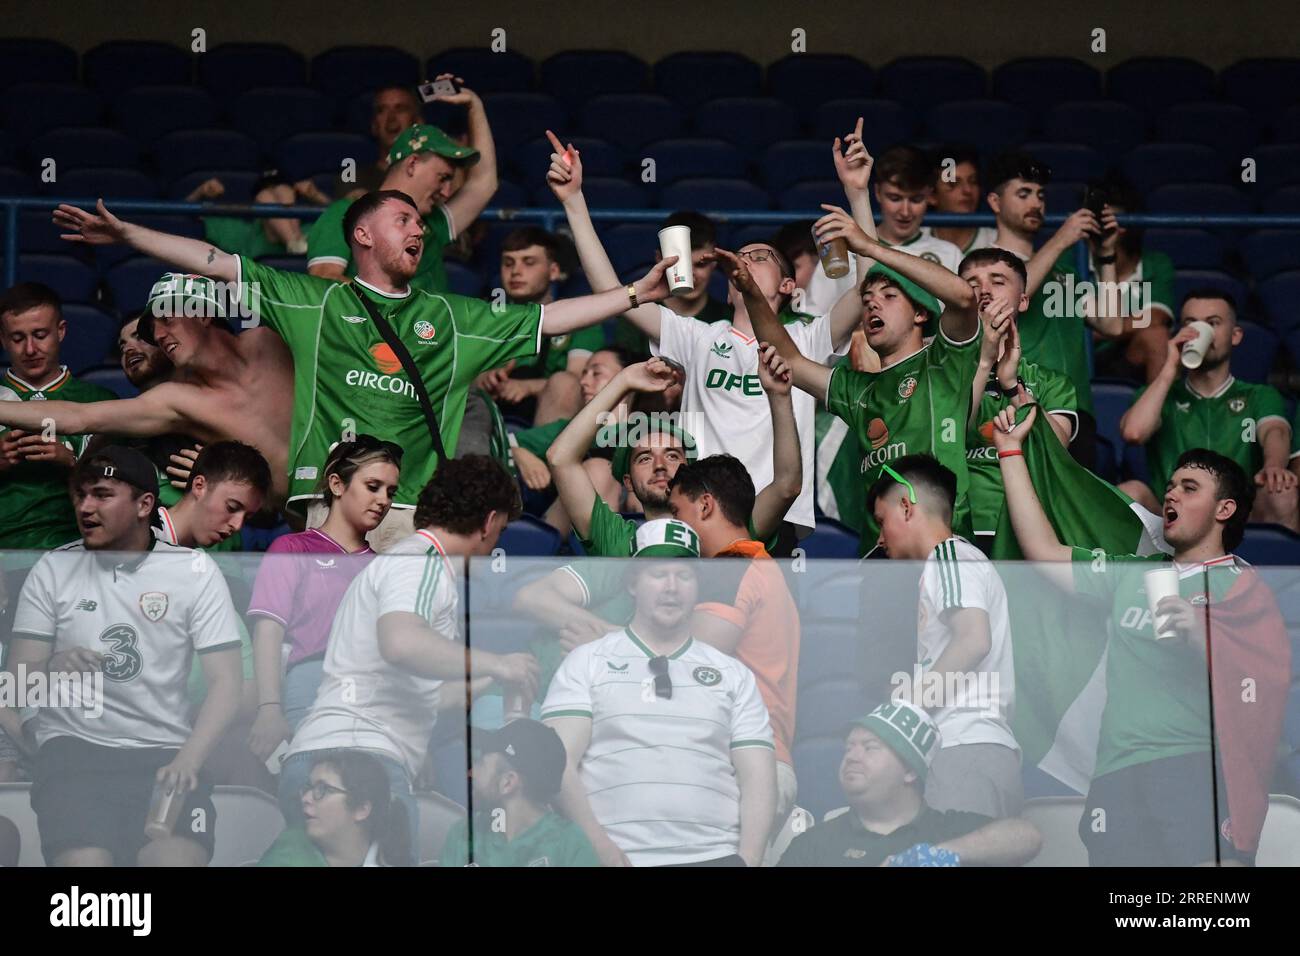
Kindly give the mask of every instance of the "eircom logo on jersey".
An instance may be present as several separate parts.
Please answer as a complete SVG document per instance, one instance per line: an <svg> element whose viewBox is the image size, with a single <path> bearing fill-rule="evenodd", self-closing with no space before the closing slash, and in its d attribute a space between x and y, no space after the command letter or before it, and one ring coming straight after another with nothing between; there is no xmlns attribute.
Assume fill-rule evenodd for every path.
<svg viewBox="0 0 1300 956"><path fill-rule="evenodd" d="M399 394L418 401L414 387L408 379L397 375L402 369L402 364L393 351L386 343L377 343L368 350L380 373L352 368L345 375L346 384L384 393Z"/></svg>

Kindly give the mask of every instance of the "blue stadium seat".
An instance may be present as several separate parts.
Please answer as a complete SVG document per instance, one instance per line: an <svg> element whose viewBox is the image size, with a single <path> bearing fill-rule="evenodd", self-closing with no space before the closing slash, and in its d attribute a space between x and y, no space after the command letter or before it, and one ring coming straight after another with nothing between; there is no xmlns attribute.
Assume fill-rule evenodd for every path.
<svg viewBox="0 0 1300 956"><path fill-rule="evenodd" d="M1224 98L1245 108L1262 121L1300 100L1300 58L1253 58L1239 61L1220 72L1220 81Z"/></svg>
<svg viewBox="0 0 1300 956"><path fill-rule="evenodd" d="M1133 479L1150 485L1150 479L1145 446L1126 444L1119 458L1120 478L1126 480Z"/></svg>
<svg viewBox="0 0 1300 956"><path fill-rule="evenodd" d="M67 332L64 339L60 344L60 361L67 365L74 375L105 362L116 342L119 325L117 321L99 309L92 306L72 304L63 307L63 317L67 324Z"/></svg>
<svg viewBox="0 0 1300 956"><path fill-rule="evenodd" d="M248 90L265 87L281 88L302 86L306 83L307 73L306 61L301 54L284 45L267 43L226 43L215 47L197 58L198 82L214 96L223 101L230 101ZM233 118L238 119L237 110Z"/></svg>
<svg viewBox="0 0 1300 956"><path fill-rule="evenodd" d="M833 737L810 737L806 739L798 739L792 748L794 767L799 783L798 804L820 820L826 812L844 805L845 799L838 783L838 771L844 752L844 738L838 735Z"/></svg>
<svg viewBox="0 0 1300 956"><path fill-rule="evenodd" d="M1197 143L1212 147L1221 157L1234 159L1238 169L1242 158L1251 154L1259 138L1259 124L1251 114L1241 106L1210 101L1209 103L1186 103L1168 108L1159 115L1155 124L1157 134L1164 142Z"/></svg>
<svg viewBox="0 0 1300 956"><path fill-rule="evenodd" d="M871 95L874 85L874 78L870 67L855 57L837 54L816 54L801 53L787 55L767 67L766 84L769 95L785 102L798 112L801 119L809 121L816 106L828 100L843 98L864 98Z"/></svg>
<svg viewBox="0 0 1300 956"><path fill-rule="evenodd" d="M137 141L146 146L165 134L184 129L203 129L219 127L217 102L204 90L191 86L140 86L121 93L113 101L111 111L117 127Z"/></svg>
<svg viewBox="0 0 1300 956"><path fill-rule="evenodd" d="M124 91L140 86L175 85L189 85L193 79L193 58L189 52L165 43L134 41L110 41L87 51L82 58L85 85L111 99Z"/></svg>
<svg viewBox="0 0 1300 956"><path fill-rule="evenodd" d="M1286 109L1274 115L1270 125L1275 141L1281 143L1300 143L1300 104Z"/></svg>
<svg viewBox="0 0 1300 956"><path fill-rule="evenodd" d="M1251 213L1253 209L1250 199L1231 186L1215 184L1177 184L1158 187L1147 196L1148 209L1152 212L1203 214L1209 213L1236 214Z"/></svg>
<svg viewBox="0 0 1300 956"><path fill-rule="evenodd" d="M37 162L46 157L54 157L60 175L74 169L89 168L130 168L139 165L141 148L133 139L116 130L99 127L79 128L64 128L53 130L32 141L29 150L31 157Z"/></svg>
<svg viewBox="0 0 1300 956"><path fill-rule="evenodd" d="M1284 186L1272 192L1261 205L1263 212L1271 214L1291 214L1300 213L1300 186Z"/></svg>
<svg viewBox="0 0 1300 956"><path fill-rule="evenodd" d="M485 284L483 277L475 270L461 263L449 259L444 265L447 275L450 289L453 293L469 297L478 297L483 293Z"/></svg>
<svg viewBox="0 0 1300 956"><path fill-rule="evenodd" d="M113 364L91 368L79 373L78 377L83 381L109 389L119 398L125 399L135 397L139 394L139 390L132 384L119 365ZM247 534L248 529L244 528L244 533Z"/></svg>
<svg viewBox="0 0 1300 956"><path fill-rule="evenodd" d="M1050 167L1054 178L1072 181L1085 181L1101 177L1106 172L1107 160L1097 150L1085 145L1065 143L1028 142L1020 148ZM984 183L985 189L991 188L993 184Z"/></svg>
<svg viewBox="0 0 1300 956"><path fill-rule="evenodd" d="M669 139L646 144L642 151L646 157L654 159L657 182L663 186L682 179L703 177L722 178L742 178L746 172L746 163L740 151L734 146L719 139Z"/></svg>
<svg viewBox="0 0 1300 956"><path fill-rule="evenodd" d="M1101 101L1083 101L1056 105L1047 110L1042 121L1044 135L1051 140L1091 146L1112 162L1145 140L1147 123L1142 113L1134 107L1121 103Z"/></svg>
<svg viewBox="0 0 1300 956"><path fill-rule="evenodd" d="M803 182L790 187L780 193L776 198L777 208L785 210L819 216L826 214L820 208L821 203L829 203L844 206L845 202L843 187L837 179L827 180L823 179Z"/></svg>
<svg viewBox="0 0 1300 956"><path fill-rule="evenodd" d="M763 153L759 166L760 178L771 191L780 191L801 181L820 180L834 174L834 165L827 142L809 140L796 140L775 143Z"/></svg>
<svg viewBox="0 0 1300 956"><path fill-rule="evenodd" d="M1154 228L1146 231L1143 238L1144 247L1162 252L1168 255L1177 269L1206 269L1217 270L1222 267L1227 243L1215 232L1210 230L1173 228Z"/></svg>
<svg viewBox="0 0 1300 956"><path fill-rule="evenodd" d="M243 92L234 100L231 112L234 128L251 136L263 150L268 151L285 138L300 133L329 130L333 125L334 103L322 93L306 87L288 87L268 88L260 87Z"/></svg>
<svg viewBox="0 0 1300 956"><path fill-rule="evenodd" d="M6 90L3 113L5 126L17 142L26 142L48 131L63 127L93 127L99 124L103 115L103 103L99 95L77 84L33 83L20 83Z"/></svg>
<svg viewBox="0 0 1300 956"><path fill-rule="evenodd" d="M1258 283L1281 272L1300 269L1300 230L1261 230L1248 234L1238 245L1238 250L1250 275ZM1263 294L1262 285L1259 291Z"/></svg>
<svg viewBox="0 0 1300 956"><path fill-rule="evenodd" d="M156 179L134 169L85 169L63 172L56 183L44 185L44 191L62 196L104 198L107 204L116 199L159 199L159 185Z"/></svg>
<svg viewBox="0 0 1300 956"><path fill-rule="evenodd" d="M607 177L584 178L583 191L591 207L597 209L644 208L650 205L655 190L637 180L635 183L626 179ZM534 205L544 207L559 207L549 187L543 185L536 188L532 195Z"/></svg>
<svg viewBox="0 0 1300 956"><path fill-rule="evenodd" d="M275 150L276 162L279 169L292 181L322 173L338 174L344 159L355 159L358 165L364 164L373 153L374 145L370 139L355 134L327 133L301 133L283 140Z"/></svg>
<svg viewBox="0 0 1300 956"><path fill-rule="evenodd" d="M226 190L221 198L221 202L247 203L253 201L253 187L262 174L245 170L202 169L188 174L172 182L167 191L168 198L183 200L198 186L210 178L219 178Z"/></svg>
<svg viewBox="0 0 1300 956"><path fill-rule="evenodd" d="M811 686L801 683L797 700L796 726L799 737L836 737L842 734L849 722L868 713L874 704L858 680L840 679L819 682Z"/></svg>
<svg viewBox="0 0 1300 956"><path fill-rule="evenodd" d="M1190 59L1174 57L1137 57L1109 69L1107 76L1107 92L1111 99L1134 106L1152 116L1173 105L1212 99L1214 94L1215 73L1205 64Z"/></svg>
<svg viewBox="0 0 1300 956"><path fill-rule="evenodd" d="M18 281L28 281L42 283L52 288L65 303L91 303L95 301L98 281L95 269L79 259L68 255L46 254L26 254L19 256L17 274Z"/></svg>
<svg viewBox="0 0 1300 956"><path fill-rule="evenodd" d="M61 84L77 82L78 60L77 53L69 47L56 41L30 38L2 38L0 42L0 90L6 90L13 85L33 82Z"/></svg>
<svg viewBox="0 0 1300 956"><path fill-rule="evenodd" d="M653 66L653 81L655 91L690 111L710 98L756 96L761 92L761 69L756 62L737 53L725 52L679 52L661 59Z"/></svg>
<svg viewBox="0 0 1300 956"><path fill-rule="evenodd" d="M1256 160L1256 182L1252 189L1267 194L1284 187L1300 184L1300 144L1284 144L1260 145L1248 155ZM1234 166L1234 173L1239 178L1241 170L1240 160Z"/></svg>
<svg viewBox="0 0 1300 956"><path fill-rule="evenodd" d="M15 162L17 154L12 137L6 132L0 129L0 164L7 165Z"/></svg>
<svg viewBox="0 0 1300 956"><path fill-rule="evenodd" d="M1136 392L1135 386L1129 382L1101 379L1092 382L1093 403L1098 435L1106 438L1113 448L1118 459L1125 445L1120 432L1119 423L1123 415L1132 405Z"/></svg>
<svg viewBox="0 0 1300 956"><path fill-rule="evenodd" d="M702 105L694 115L694 127L699 135L719 138L732 144L752 156L777 140L792 138L797 135L798 123L795 112L789 105L773 98L737 97L713 100Z"/></svg>
<svg viewBox="0 0 1300 956"><path fill-rule="evenodd" d="M9 196L30 196L34 191L35 183L33 179L17 169L5 166L0 168L0 195Z"/></svg>
<svg viewBox="0 0 1300 956"><path fill-rule="evenodd" d="M1125 175L1142 194L1161 186L1170 184L1223 182L1224 163L1215 150L1205 144L1189 143L1147 143L1137 146L1124 157L1122 169Z"/></svg>
<svg viewBox="0 0 1300 956"><path fill-rule="evenodd" d="M770 198L767 192L745 180L698 178L682 180L666 187L661 194L661 205L667 209L691 209L699 211L720 210L764 210L770 208Z"/></svg>
<svg viewBox="0 0 1300 956"><path fill-rule="evenodd" d="M973 144L981 153L990 155L998 150L1025 141L1030 129L1030 114L1025 108L994 100L972 100L953 101L932 108L926 116L926 137L935 141L967 143Z"/></svg>
<svg viewBox="0 0 1300 956"><path fill-rule="evenodd" d="M512 209L522 208L528 205L528 192L521 186L514 182L502 179L498 184L498 188L492 199L491 205L501 208Z"/></svg>
<svg viewBox="0 0 1300 956"><path fill-rule="evenodd" d="M566 145L571 142L580 153L584 175L598 177L620 176L623 172L624 158L621 150L604 140L591 138L565 138ZM520 146L506 159L511 165L515 173L524 181L534 181L549 169L550 157L553 149L548 139L543 136ZM554 131L559 135L563 131Z"/></svg>
<svg viewBox="0 0 1300 956"><path fill-rule="evenodd" d="M431 80L443 73L450 73L463 79L468 87L481 95L500 92L525 92L533 89L535 68L532 60L513 50L509 50L498 53L482 46L446 50L429 58L425 65L425 78Z"/></svg>
<svg viewBox="0 0 1300 956"><path fill-rule="evenodd" d="M122 315L141 309L147 299L149 291L160 276L172 270L171 266L159 260L143 256L133 256L105 270L104 281L109 291L114 308Z"/></svg>
<svg viewBox="0 0 1300 956"><path fill-rule="evenodd" d="M255 171L262 168L262 154L255 141L245 134L226 130L192 130L167 134L155 143L151 152L159 169L166 179L173 180L197 170L212 168L215 159L225 168Z"/></svg>
<svg viewBox="0 0 1300 956"><path fill-rule="evenodd" d="M1119 472L1119 463L1122 456L1112 440L1100 434L1096 437L1095 447L1096 451L1093 470L1100 478L1113 484L1118 483L1121 479Z"/></svg>
<svg viewBox="0 0 1300 956"><path fill-rule="evenodd" d="M24 210L19 212L19 248L21 253L33 253L72 254L89 262L92 257L91 251L60 238L62 230L53 224L50 211L46 210ZM114 248L107 246L98 248Z"/></svg>
<svg viewBox="0 0 1300 956"><path fill-rule="evenodd" d="M583 50L557 53L543 62L540 67L540 88L562 102L572 112L577 112L598 90L600 94L641 93L647 89L649 76L648 63L624 51L609 51Z"/></svg>
<svg viewBox="0 0 1300 956"><path fill-rule="evenodd" d="M1235 553L1246 559L1250 563L1256 565L1300 565L1300 537L1284 528L1276 525L1248 525L1243 542L1235 549Z"/></svg>
<svg viewBox="0 0 1300 956"><path fill-rule="evenodd" d="M1090 100L1101 98L1101 76L1097 69L1076 59L1053 57L1033 57L1013 60L996 67L992 74L992 95L998 99L1026 108L1036 115L1059 102Z"/></svg>
<svg viewBox="0 0 1300 956"><path fill-rule="evenodd" d="M193 238L202 239L206 232L201 218L183 215L158 215L137 213L131 216L131 221L136 224L165 233ZM93 246L92 256L102 277L115 265L135 257L137 253L128 246L120 244Z"/></svg>
<svg viewBox="0 0 1300 956"><path fill-rule="evenodd" d="M1053 179L1043 190L1047 210L1052 213L1073 211L1079 207L1082 201L1086 185L1081 182Z"/></svg>
<svg viewBox="0 0 1300 956"><path fill-rule="evenodd" d="M864 119L863 136L868 149L875 157L892 146L910 140L916 129L919 114L913 114L895 102L883 99L837 99L823 103L815 110L812 137L823 146L823 160L833 172L828 147L835 137L843 137L854 130L857 119L860 115Z"/></svg>
<svg viewBox="0 0 1300 956"><path fill-rule="evenodd" d="M493 135L499 152L507 155L520 145L545 135L547 128L560 133L568 126L568 113L556 99L545 93L494 93L484 97L485 109L491 120Z"/></svg>
<svg viewBox="0 0 1300 956"><path fill-rule="evenodd" d="M1196 288L1209 287L1223 291L1233 296L1239 311L1244 310L1246 303L1246 288L1243 282L1221 271L1213 270L1178 270L1175 275L1175 302L1180 303L1188 292Z"/></svg>
<svg viewBox="0 0 1300 956"><path fill-rule="evenodd" d="M579 124L584 135L601 138L615 144L630 153L639 149L644 143L679 136L683 129L683 110L662 96L645 94L613 94L594 97L583 107Z"/></svg>
<svg viewBox="0 0 1300 956"><path fill-rule="evenodd" d="M420 80L420 65L416 58L404 51L394 47L378 46L339 46L319 54L311 60L311 84L326 94L342 101L364 92L376 90L390 85L414 88Z"/></svg>
<svg viewBox="0 0 1300 956"><path fill-rule="evenodd" d="M1233 375L1247 382L1266 383L1271 369L1278 355L1280 343L1278 335L1270 329L1252 322L1242 320L1238 323L1244 334L1242 342L1233 349L1230 361L1230 368Z"/></svg>
<svg viewBox="0 0 1300 956"><path fill-rule="evenodd" d="M613 265L620 274L652 258L654 252L658 247L658 239L659 223L622 223L609 228L602 236L602 242Z"/></svg>
<svg viewBox="0 0 1300 956"><path fill-rule="evenodd" d="M525 515L509 523L499 538L498 546L508 555L519 556L549 556L557 554L562 540L558 532L545 522L531 516Z"/></svg>
<svg viewBox="0 0 1300 956"><path fill-rule="evenodd" d="M957 57L933 56L915 56L896 59L879 71L879 92L883 96L901 103L912 113L923 116L932 106L951 101L977 99L985 96L988 88L988 79L983 69L969 60Z"/></svg>
<svg viewBox="0 0 1300 956"><path fill-rule="evenodd" d="M1280 273L1257 283L1257 292L1272 327L1279 332L1284 332L1300 327L1300 269Z"/></svg>
<svg viewBox="0 0 1300 956"><path fill-rule="evenodd" d="M837 521L827 518L822 518L817 521L815 531L800 541L798 546L803 549L808 557L817 558L829 558L854 559L858 557L859 534Z"/></svg>

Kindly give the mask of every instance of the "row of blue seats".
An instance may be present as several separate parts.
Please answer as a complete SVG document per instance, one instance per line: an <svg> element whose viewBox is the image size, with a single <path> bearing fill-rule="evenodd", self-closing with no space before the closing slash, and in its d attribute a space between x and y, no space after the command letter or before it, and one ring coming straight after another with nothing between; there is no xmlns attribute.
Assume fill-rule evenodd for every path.
<svg viewBox="0 0 1300 956"><path fill-rule="evenodd" d="M1078 59L1046 57L1011 60L989 72L960 57L918 56L898 58L876 71L854 56L828 54L791 54L764 68L746 56L729 52L677 52L650 66L639 58L621 51L575 51L559 53L538 64L518 52L479 47L444 50L421 63L412 54L394 47L336 47L310 60L281 44L225 43L199 55L162 43L119 41L102 44L81 56L55 40L0 39L0 89L25 81L72 82L82 78L88 87L109 95L141 85L196 83L224 99L258 86L299 86L308 83L333 96L346 96L388 84L413 85L440 72L456 72L482 92L544 90L574 107L596 92L658 92L689 108L712 96L755 96L767 91L801 109L836 95L865 96L879 94L918 111L948 100L990 96L1035 110L1062 100L1112 99L1153 113L1171 105L1219 97L1264 117L1296 101L1300 82L1300 59L1252 57L1228 66L1219 74L1199 61L1175 57L1139 57L1120 62L1106 71L1104 90L1101 70Z"/></svg>

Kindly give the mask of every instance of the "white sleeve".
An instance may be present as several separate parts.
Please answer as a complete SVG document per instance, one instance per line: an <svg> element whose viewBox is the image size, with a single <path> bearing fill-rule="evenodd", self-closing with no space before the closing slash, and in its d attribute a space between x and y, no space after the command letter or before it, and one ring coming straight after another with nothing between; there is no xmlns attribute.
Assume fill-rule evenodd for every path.
<svg viewBox="0 0 1300 956"><path fill-rule="evenodd" d="M71 562L74 558L66 552L53 552L42 557L28 575L19 596L12 629L14 634L54 640L56 636L57 612L54 587L56 576L52 563L61 560Z"/></svg>
<svg viewBox="0 0 1300 956"><path fill-rule="evenodd" d="M731 732L731 749L738 749L744 747L764 747L775 749L768 711L759 692L755 678L749 668L737 662L735 666L739 677L733 701Z"/></svg>
<svg viewBox="0 0 1300 956"><path fill-rule="evenodd" d="M824 364L836 353L832 341L830 327L830 319L828 314L821 314L808 323L791 323L785 327L803 355L815 362Z"/></svg>
<svg viewBox="0 0 1300 956"><path fill-rule="evenodd" d="M452 597L455 583L441 555L433 552L427 555L408 554L387 556L380 559L385 562L383 574L377 576L377 618L392 612L414 613L427 621L432 620L437 610L445 606Z"/></svg>
<svg viewBox="0 0 1300 956"><path fill-rule="evenodd" d="M238 647L241 643L241 631L226 582L215 563L209 557L206 572L202 577L201 590L190 606L188 623L191 642L196 651L201 653L226 647Z"/></svg>
<svg viewBox="0 0 1300 956"><path fill-rule="evenodd" d="M993 566L988 560L962 559L956 555L955 550L948 550L946 542L939 545L939 552L934 563L935 579L929 582L934 591L935 605L942 613L951 609L966 608L980 609L989 612L992 601L990 594L992 583Z"/></svg>
<svg viewBox="0 0 1300 956"><path fill-rule="evenodd" d="M681 316L661 305L658 306L660 317L660 335L658 341L650 341L652 354L677 362L687 368L693 357L698 339L709 332L710 325L692 317Z"/></svg>
<svg viewBox="0 0 1300 956"><path fill-rule="evenodd" d="M591 690L590 663L592 659L591 643L577 648L568 654L552 678L539 714L543 720L556 717L593 717L593 708Z"/></svg>
<svg viewBox="0 0 1300 956"><path fill-rule="evenodd" d="M847 275L838 279L832 279L826 276L819 262L815 267L803 294L799 309L807 314L818 315L829 313L842 296L856 284L856 268L851 268Z"/></svg>

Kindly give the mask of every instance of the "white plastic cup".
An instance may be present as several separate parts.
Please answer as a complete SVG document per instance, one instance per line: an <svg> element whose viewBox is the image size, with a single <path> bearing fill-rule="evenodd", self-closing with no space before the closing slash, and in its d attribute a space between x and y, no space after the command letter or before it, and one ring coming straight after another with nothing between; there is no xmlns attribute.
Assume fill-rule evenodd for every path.
<svg viewBox="0 0 1300 956"><path fill-rule="evenodd" d="M1145 575L1145 587L1149 611L1152 616L1152 625L1157 639L1163 639L1174 636L1170 633L1163 633L1162 623L1157 615L1157 608L1161 600L1167 597L1177 597L1180 593L1179 575L1177 569L1171 566L1166 566L1147 571Z"/></svg>
<svg viewBox="0 0 1300 956"><path fill-rule="evenodd" d="M676 256L678 260L666 272L670 291L674 294L694 290L692 260L691 237L689 225L674 225L660 230L658 234L661 254L664 258Z"/></svg>
<svg viewBox="0 0 1300 956"><path fill-rule="evenodd" d="M1200 367L1209 348L1214 334L1214 329L1210 324L1203 321L1193 321L1187 326L1197 331L1197 338L1182 345L1181 362L1184 367L1190 370L1194 370Z"/></svg>

